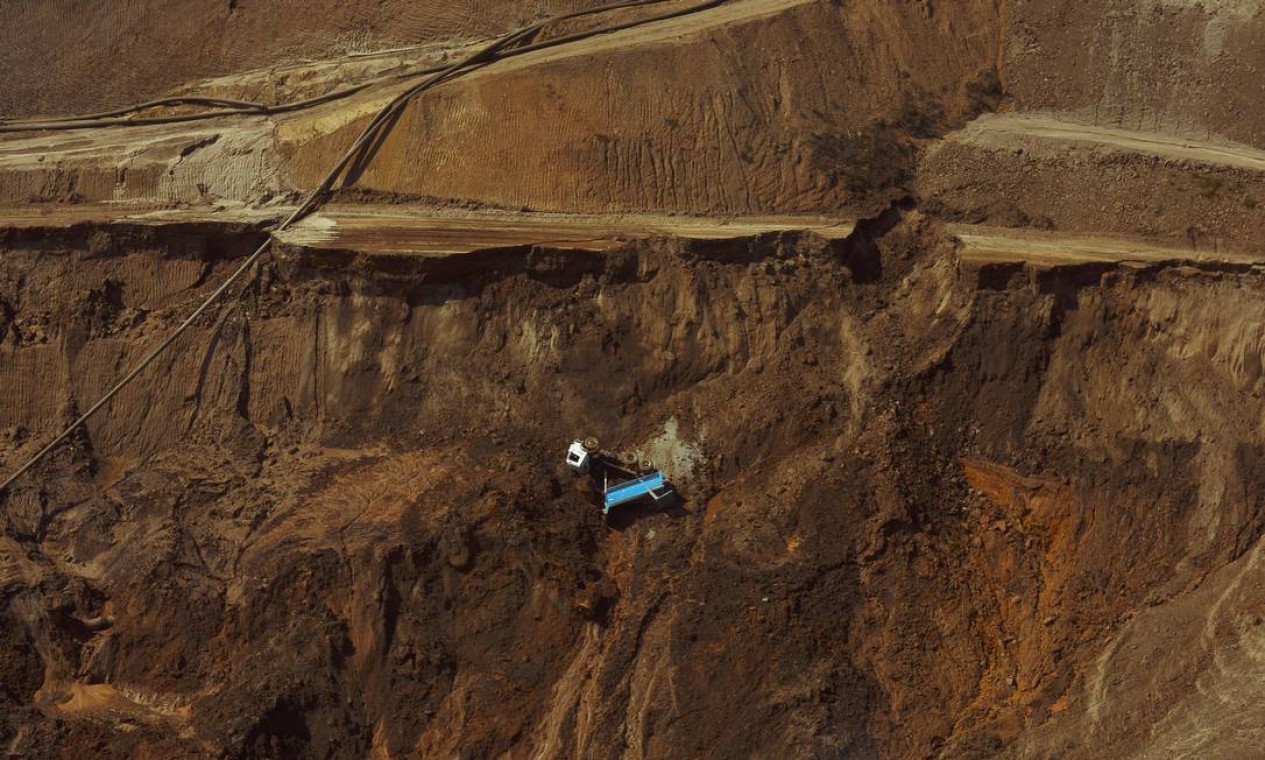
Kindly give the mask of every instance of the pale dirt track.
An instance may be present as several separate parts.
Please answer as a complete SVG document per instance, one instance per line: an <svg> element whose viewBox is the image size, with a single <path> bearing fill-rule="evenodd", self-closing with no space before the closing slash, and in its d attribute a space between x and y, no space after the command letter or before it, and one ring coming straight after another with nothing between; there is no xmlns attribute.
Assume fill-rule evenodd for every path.
<svg viewBox="0 0 1265 760"><path fill-rule="evenodd" d="M667 236L697 240L721 240L788 232L808 232L830 241L848 237L855 230L855 220L824 216L802 215L719 217L654 214L597 214L535 213L336 203L273 235L279 243L304 249L353 251L365 254L445 256L499 248L540 246L599 252L636 240ZM1175 263L1265 264L1265 254L1242 250L1208 249L1119 235L1070 234L980 225L952 224L946 232L959 243L959 259L972 264L1021 263L1050 268L1096 263ZM0 226L13 229L62 228L85 223L136 226L205 223L264 225L274 223L293 209L289 206L198 208L160 210L130 209L126 206L67 206L0 210Z"/></svg>
<svg viewBox="0 0 1265 760"><path fill-rule="evenodd" d="M669 236L691 239L716 240L790 231L809 231L831 240L846 237L854 228L852 221L814 216L791 216L720 218L638 214L607 215L491 212L459 213L406 212L393 208L330 206L275 236L280 242L306 248L354 250L365 253L409 253L423 255L449 255L485 249L537 245L556 245L581 250L604 251L630 240Z"/></svg>
<svg viewBox="0 0 1265 760"><path fill-rule="evenodd" d="M452 255L496 248L532 246L555 246L598 252L635 240L659 237L675 237L698 240L724 240L772 233L806 231L828 240L847 238L855 228L853 220L822 216L789 215L781 216L712 217L657 214L581 214L508 212L496 210L454 210L412 207L333 204L273 236L281 243L302 248L430 256ZM292 206L253 208L231 206L154 210L117 205L64 205L0 210L0 228L25 229L62 229L81 224L144 226L205 223L262 225L273 224L294 210Z"/></svg>
<svg viewBox="0 0 1265 760"><path fill-rule="evenodd" d="M1175 262L1239 264L1253 264L1265 262L1265 254L1220 250L1199 250L1190 246L1180 247L1120 236L1098 235L1076 235L974 225L949 225L949 233L961 243L959 254L962 261L974 263L1024 263L1047 267L1070 266L1091 263L1120 263L1127 262L1150 263Z"/></svg>
<svg viewBox="0 0 1265 760"><path fill-rule="evenodd" d="M1062 121L1044 114L990 114L975 120L950 138L955 141L992 148L1012 149L1016 148L1035 149L1039 152L1058 152L1071 143L1152 155L1175 161L1190 161L1265 172L1265 151L1243 145L1217 144L1171 135L1141 132Z"/></svg>

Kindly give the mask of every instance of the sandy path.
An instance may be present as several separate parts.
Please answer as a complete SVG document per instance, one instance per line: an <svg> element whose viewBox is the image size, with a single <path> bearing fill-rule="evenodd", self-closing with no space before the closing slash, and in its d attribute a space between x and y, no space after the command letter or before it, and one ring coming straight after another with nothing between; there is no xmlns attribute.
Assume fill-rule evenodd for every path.
<svg viewBox="0 0 1265 760"><path fill-rule="evenodd" d="M454 213L401 210L397 207L358 207L332 205L311 216L276 236L283 243L312 248L355 250L367 253L409 253L438 255L460 253L489 248L559 244L583 250L605 250L632 239L666 236L700 239L727 239L775 232L807 230L832 240L848 236L854 228L853 221L814 216L792 216L721 218L643 214L599 215L543 213L471 212Z"/></svg>
<svg viewBox="0 0 1265 760"><path fill-rule="evenodd" d="M495 248L557 245L579 250L604 251L630 240L670 236L701 240L719 240L790 231L808 231L830 240L850 236L855 226L853 220L822 216L787 215L783 216L711 217L660 214L609 214L527 213L492 210L452 210L397 206L332 204L275 236L282 243L307 248L393 254L448 255ZM0 229L57 229L79 224L160 226L169 224L214 223L274 224L294 209L280 204L257 209L236 205L155 210L121 204L103 205L51 205L0 210Z"/></svg>
<svg viewBox="0 0 1265 760"><path fill-rule="evenodd" d="M994 148L1030 148L1037 142L1054 142L1059 149L1067 142L1114 148L1129 152L1143 153L1180 161L1187 160L1265 172L1265 151L1244 145L1217 144L1170 135L1139 132L1073 123L1037 114L994 114L979 118L948 139L955 141Z"/></svg>
<svg viewBox="0 0 1265 760"><path fill-rule="evenodd" d="M1063 266L1090 263L1135 262L1208 262L1242 264L1265 262L1265 255L1221 250L1197 250L1189 246L1180 247L1120 236L1074 235L971 225L950 225L949 232L961 242L960 256L962 260L975 263L1029 263L1044 266Z"/></svg>

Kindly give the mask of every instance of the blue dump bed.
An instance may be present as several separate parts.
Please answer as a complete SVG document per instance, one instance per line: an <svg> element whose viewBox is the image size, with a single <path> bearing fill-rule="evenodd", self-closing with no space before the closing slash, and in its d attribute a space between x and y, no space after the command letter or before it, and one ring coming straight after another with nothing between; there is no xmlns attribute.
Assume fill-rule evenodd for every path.
<svg viewBox="0 0 1265 760"><path fill-rule="evenodd" d="M604 512L608 513L612 507L649 495L655 498L659 498L654 491L664 488L665 480L663 473L658 470L647 475L613 486L606 491L604 499Z"/></svg>

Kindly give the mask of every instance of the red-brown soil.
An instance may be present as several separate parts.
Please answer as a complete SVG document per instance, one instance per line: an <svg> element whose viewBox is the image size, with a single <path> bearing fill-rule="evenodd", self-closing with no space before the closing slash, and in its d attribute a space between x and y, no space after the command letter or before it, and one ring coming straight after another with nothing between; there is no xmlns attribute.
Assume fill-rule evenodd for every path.
<svg viewBox="0 0 1265 760"><path fill-rule="evenodd" d="M735 2L718 9L492 65L417 100L336 202L273 239L273 253L130 387L0 498L0 746L14 757L430 758L751 757L943 758L1254 757L1265 739L1264 687L1265 299L1263 101L1249 97L1265 22L1259 2ZM0 471L9 474L161 340L256 247L392 92L378 89L300 114L0 136ZM238 3L18 3L0 48L0 109L7 117L111 108L174 91L285 100L438 59L523 23L586 3L329 3ZM684 497L672 508L626 507L603 519L591 487L562 468L564 446L581 434L656 460Z"/></svg>

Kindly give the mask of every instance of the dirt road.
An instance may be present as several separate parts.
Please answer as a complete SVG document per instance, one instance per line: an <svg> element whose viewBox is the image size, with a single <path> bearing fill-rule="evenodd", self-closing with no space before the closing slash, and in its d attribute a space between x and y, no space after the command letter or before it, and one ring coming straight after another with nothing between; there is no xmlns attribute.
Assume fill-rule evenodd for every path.
<svg viewBox="0 0 1265 760"><path fill-rule="evenodd" d="M1134 131L1076 123L1038 114L1019 114L1007 113L986 115L972 122L951 139L990 148L1013 148L1062 151L1069 143L1152 155L1171 160L1198 162L1265 172L1265 151L1242 145L1212 143L1171 135Z"/></svg>
<svg viewBox="0 0 1265 760"><path fill-rule="evenodd" d="M1070 266L1089 263L1137 262L1142 263L1177 262L1207 262L1241 264L1265 263L1265 254L1212 249L1203 251L1192 247L1178 247L1124 236L1064 234L975 225L950 225L949 231L962 245L959 254L962 260L975 263L1027 263L1042 267Z"/></svg>
<svg viewBox="0 0 1265 760"><path fill-rule="evenodd" d="M275 236L283 243L309 248L354 250L365 253L460 254L484 249L538 245L561 246L579 250L602 251L635 239L671 236L699 240L719 240L788 231L811 231L826 239L840 239L853 232L853 221L816 216L716 218L644 214L602 215L537 213L531 214L490 211L451 213L417 210L410 212L394 207L339 206L329 207Z"/></svg>

